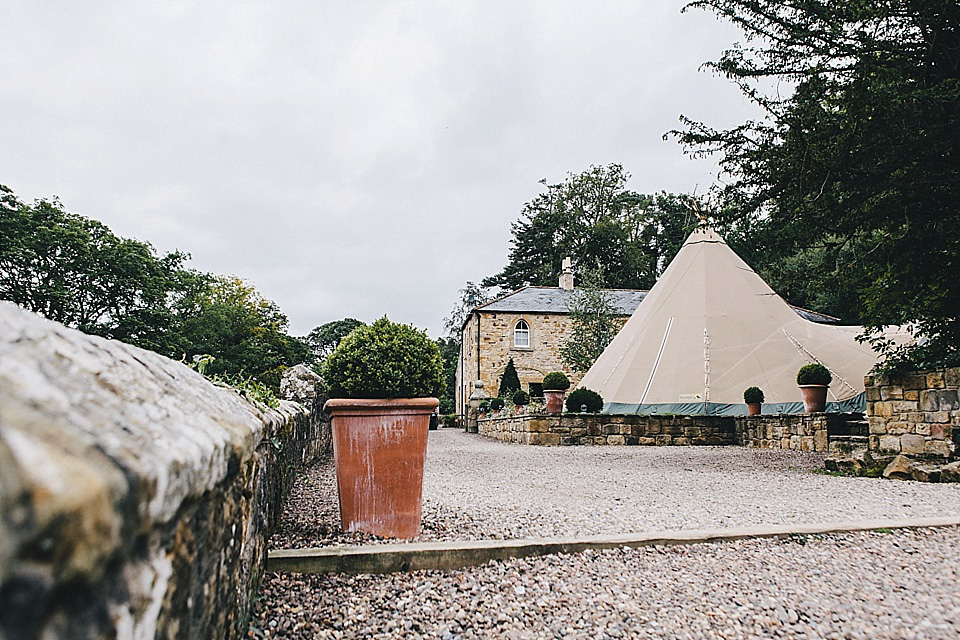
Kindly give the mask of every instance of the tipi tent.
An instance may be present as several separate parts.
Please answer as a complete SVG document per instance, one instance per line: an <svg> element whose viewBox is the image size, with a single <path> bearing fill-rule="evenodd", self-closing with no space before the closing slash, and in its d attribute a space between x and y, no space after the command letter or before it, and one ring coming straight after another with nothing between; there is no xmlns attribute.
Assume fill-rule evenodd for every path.
<svg viewBox="0 0 960 640"><path fill-rule="evenodd" d="M745 388L758 385L766 394L764 412L792 413L804 411L795 378L799 367L815 361L825 365L832 372L828 410L863 410L863 379L879 358L869 346L855 341L861 327L822 325L801 317L779 296L711 229L703 226L694 231L626 324L582 379L579 386L596 390L605 398L605 411L617 413L662 413L707 414L746 413L742 395Z"/></svg>

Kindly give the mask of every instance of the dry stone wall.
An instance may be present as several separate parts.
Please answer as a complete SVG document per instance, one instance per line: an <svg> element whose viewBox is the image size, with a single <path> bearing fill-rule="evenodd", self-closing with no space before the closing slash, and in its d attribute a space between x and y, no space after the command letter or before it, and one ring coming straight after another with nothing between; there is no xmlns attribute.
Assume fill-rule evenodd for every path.
<svg viewBox="0 0 960 640"><path fill-rule="evenodd" d="M947 368L892 375L872 375L865 378L865 388L868 410L870 450L885 453L901 453L911 455L927 455L950 459L957 458L960 447L960 368Z"/></svg>
<svg viewBox="0 0 960 640"><path fill-rule="evenodd" d="M675 416L584 414L564 414L560 416L535 414L487 418L479 422L479 433L506 442L537 445L636 445L645 446L736 445L757 448L825 452L830 449L830 435L841 431L848 416L839 414L784 415L780 416Z"/></svg>
<svg viewBox="0 0 960 640"><path fill-rule="evenodd" d="M231 390L217 387L183 365L129 345L82 334L0 302L0 636L3 640L96 638L145 639L239 638L245 634L248 613L265 563L266 539L298 467L322 452L324 424L318 413L288 401L273 410L260 410Z"/></svg>

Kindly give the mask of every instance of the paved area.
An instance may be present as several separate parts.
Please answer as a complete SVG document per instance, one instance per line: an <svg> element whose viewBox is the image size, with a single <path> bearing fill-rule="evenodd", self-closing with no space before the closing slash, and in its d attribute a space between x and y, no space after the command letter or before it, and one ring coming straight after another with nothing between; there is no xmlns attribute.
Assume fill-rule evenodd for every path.
<svg viewBox="0 0 960 640"><path fill-rule="evenodd" d="M813 472L823 467L821 454L724 447L542 447L508 444L445 428L430 434L425 472L423 529L420 540L507 539L733 527L757 524L821 523L892 518L960 515L960 486L824 475ZM303 547L374 542L368 535L343 535L339 528L335 482L332 461L308 469L293 492L272 545L276 548Z"/></svg>
<svg viewBox="0 0 960 640"><path fill-rule="evenodd" d="M374 576L267 574L252 622L251 637L280 638L667 638L952 639L960 636L960 528L800 536L675 547L623 548L492 562L465 570L412 572ZM820 475L821 455L728 448L544 448L505 444L449 430L431 432L424 490L424 540L533 537L903 517L960 515L960 486ZM339 532L332 464L319 464L302 476L272 544L276 547L352 544L377 541Z"/></svg>

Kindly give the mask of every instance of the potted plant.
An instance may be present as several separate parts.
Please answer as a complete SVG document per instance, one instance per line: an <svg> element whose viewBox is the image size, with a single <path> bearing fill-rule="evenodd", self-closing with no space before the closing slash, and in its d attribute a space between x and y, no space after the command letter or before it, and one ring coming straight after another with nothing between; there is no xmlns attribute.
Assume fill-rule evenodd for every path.
<svg viewBox="0 0 960 640"><path fill-rule="evenodd" d="M570 382L566 375L562 372L551 372L546 375L543 380L543 390L546 400L546 409L547 413L558 414L562 412L563 406L563 399L566 391L570 386Z"/></svg>
<svg viewBox="0 0 960 640"><path fill-rule="evenodd" d="M490 409L492 410L495 417L499 415L504 406L504 401L502 397L495 397L490 400Z"/></svg>
<svg viewBox="0 0 960 640"><path fill-rule="evenodd" d="M825 410L827 392L832 376L828 369L820 363L811 363L800 368L797 375L797 382L800 388L803 400L806 413L821 412Z"/></svg>
<svg viewBox="0 0 960 640"><path fill-rule="evenodd" d="M525 406L530 402L530 398L529 394L521 389L518 389L513 393L512 400L516 408L518 413L523 413Z"/></svg>
<svg viewBox="0 0 960 640"><path fill-rule="evenodd" d="M488 400L484 400L479 403L478 408L478 412L481 418L485 418L487 413L490 408L490 404Z"/></svg>
<svg viewBox="0 0 960 640"><path fill-rule="evenodd" d="M743 392L744 401L747 405L748 415L760 415L761 413L762 404L765 398L763 392L759 387L751 386Z"/></svg>
<svg viewBox="0 0 960 640"><path fill-rule="evenodd" d="M437 396L443 388L443 367L440 351L424 332L407 325L392 323L384 316L371 325L359 327L345 337L324 363L323 377L329 388L330 398L323 408L332 415L332 434L342 525L345 532L362 531L385 537L410 538L419 534L422 504L422 480L430 415L439 407Z"/></svg>
<svg viewBox="0 0 960 640"><path fill-rule="evenodd" d="M601 411L604 403L602 397L598 393L587 388L576 388L566 399L566 407L568 412L573 413L596 413Z"/></svg>

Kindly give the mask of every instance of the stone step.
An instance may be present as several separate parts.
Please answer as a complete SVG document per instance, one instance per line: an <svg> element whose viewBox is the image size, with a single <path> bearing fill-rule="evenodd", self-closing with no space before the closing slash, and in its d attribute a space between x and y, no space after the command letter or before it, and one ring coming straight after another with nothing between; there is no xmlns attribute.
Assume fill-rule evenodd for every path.
<svg viewBox="0 0 960 640"><path fill-rule="evenodd" d="M869 437L864 435L830 435L828 439L828 452L833 453L852 454L868 450L869 441Z"/></svg>

